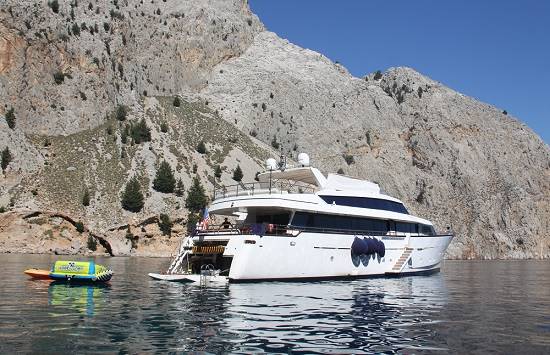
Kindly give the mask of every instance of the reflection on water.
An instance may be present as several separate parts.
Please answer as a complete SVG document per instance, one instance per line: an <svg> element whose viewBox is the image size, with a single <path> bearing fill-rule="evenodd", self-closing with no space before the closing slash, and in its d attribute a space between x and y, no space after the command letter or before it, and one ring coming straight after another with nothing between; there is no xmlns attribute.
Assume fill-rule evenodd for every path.
<svg viewBox="0 0 550 355"><path fill-rule="evenodd" d="M7 278L0 292L0 352L66 352L117 351L134 353L203 351L215 353L287 352L360 353L401 352L407 353L452 351L457 352L542 352L550 346L550 278L548 262L447 262L442 273L426 277L307 283L275 283L235 284L205 289L183 284L152 281L145 273L165 268L169 261L165 259L113 258L96 261L114 268L115 274L109 287L76 286L29 280L20 272L30 266L48 267L55 257L1 255L0 264Z"/></svg>
<svg viewBox="0 0 550 355"><path fill-rule="evenodd" d="M103 303L103 294L110 286L109 284L87 285L74 285L62 282L55 281L50 283L48 290L48 303L52 308L52 312L59 308L69 307L89 316L93 316L95 312L101 310Z"/></svg>

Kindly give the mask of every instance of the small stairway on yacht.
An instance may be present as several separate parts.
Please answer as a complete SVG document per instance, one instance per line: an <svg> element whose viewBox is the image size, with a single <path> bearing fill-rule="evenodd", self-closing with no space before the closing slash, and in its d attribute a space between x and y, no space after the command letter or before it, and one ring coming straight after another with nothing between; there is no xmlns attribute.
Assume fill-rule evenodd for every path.
<svg viewBox="0 0 550 355"><path fill-rule="evenodd" d="M184 270L184 262L187 257L192 244L192 240L190 236L185 236L182 240L177 254L172 261L167 271L168 274L173 274L182 273Z"/></svg>
<svg viewBox="0 0 550 355"><path fill-rule="evenodd" d="M392 269L389 273L400 273L404 265L409 259L414 249L413 248L405 247L404 251L400 257L396 262Z"/></svg>

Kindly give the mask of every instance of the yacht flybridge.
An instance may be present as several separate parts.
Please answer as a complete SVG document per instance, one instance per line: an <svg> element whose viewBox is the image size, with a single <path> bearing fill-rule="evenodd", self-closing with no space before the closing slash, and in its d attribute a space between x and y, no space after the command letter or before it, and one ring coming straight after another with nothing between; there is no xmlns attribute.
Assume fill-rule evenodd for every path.
<svg viewBox="0 0 550 355"><path fill-rule="evenodd" d="M411 215L400 200L384 194L376 183L336 174L323 175L318 169L309 166L309 157L303 153L299 155L299 166L289 168L283 158L278 164L273 158L266 162L268 170L258 175L258 182L216 188L209 210L210 215L230 218L233 223L227 221L221 225L203 225L183 241L179 253L169 269L169 274L186 274L185 279L199 282L201 274L211 276L212 280L236 282L243 281L345 278L426 273L438 271L446 249L454 236L450 233L438 234L430 221Z"/></svg>

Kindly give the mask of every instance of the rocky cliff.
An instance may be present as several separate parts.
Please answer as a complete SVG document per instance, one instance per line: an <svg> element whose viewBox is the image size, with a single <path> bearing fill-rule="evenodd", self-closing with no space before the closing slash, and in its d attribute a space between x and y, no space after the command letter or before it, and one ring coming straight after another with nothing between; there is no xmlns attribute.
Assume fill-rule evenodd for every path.
<svg viewBox="0 0 550 355"><path fill-rule="evenodd" d="M408 68L392 68L383 73L357 78L319 53L297 47L265 29L244 1L96 1L22 2L7 0L0 7L0 114L13 110L17 125L12 129L0 119L0 149L8 146L14 158L0 178L0 205L19 212L21 223L29 210L63 214L84 223L90 234L107 241L117 239L121 229L136 228L160 213L169 213L174 220L185 216L183 197L155 192L150 185L160 160L167 160L187 188L196 174L210 190L216 164L223 169L220 183L230 184L232 171L238 163L244 170L245 180L251 180L265 157L276 154L272 146L280 145L289 155L302 150L311 154L313 163L325 171L343 170L347 174L378 181L388 193L402 199L411 211L432 220L440 230L450 225L458 233L447 254L452 258L521 258L550 256L550 150L546 144L524 124L499 109L467 97ZM145 210L136 214L121 210L119 197L125 182L137 175L146 191ZM151 141L134 145L123 143L125 124L143 119L151 129ZM146 233L133 233L138 239L128 239L112 252L120 254L141 254ZM122 104L130 109L124 122L117 119L116 110ZM82 206L81 195L86 188L92 193L90 206ZM199 154L195 148L199 140L205 140L208 154ZM7 238L11 221L0 228L0 238ZM181 105L174 106L174 96L181 97Z"/></svg>

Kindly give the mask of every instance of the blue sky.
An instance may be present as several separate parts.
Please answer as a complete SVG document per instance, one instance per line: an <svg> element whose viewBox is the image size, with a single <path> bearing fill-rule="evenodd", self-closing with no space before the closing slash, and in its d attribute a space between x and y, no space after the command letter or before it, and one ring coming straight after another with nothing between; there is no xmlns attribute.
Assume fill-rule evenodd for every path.
<svg viewBox="0 0 550 355"><path fill-rule="evenodd" d="M503 109L523 121L548 143L550 142L550 1L544 0L509 1L505 0L460 0L450 1L422 0L409 1L357 0L250 0L251 7L268 29L296 44L322 53L334 61L342 63L354 76L361 76L379 69L383 71L392 66L408 66L458 91Z"/></svg>

